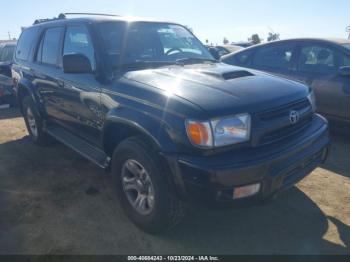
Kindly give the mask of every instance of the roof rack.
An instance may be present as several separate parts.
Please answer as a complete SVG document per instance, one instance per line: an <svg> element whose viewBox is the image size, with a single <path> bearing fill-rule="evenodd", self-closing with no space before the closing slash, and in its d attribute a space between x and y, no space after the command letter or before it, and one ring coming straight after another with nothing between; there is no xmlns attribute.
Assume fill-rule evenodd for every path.
<svg viewBox="0 0 350 262"><path fill-rule="evenodd" d="M117 15L110 14L92 13L62 13L57 17L45 19L38 19L34 21L33 25L48 22L58 20L66 19L67 16L72 15L80 15L97 16L105 16L116 17L120 17Z"/></svg>
<svg viewBox="0 0 350 262"><path fill-rule="evenodd" d="M56 17L49 19L51 18L45 19L38 19L34 21L33 25L39 24L52 21L64 19L66 18L62 16L61 15L60 13L59 17L56 18Z"/></svg>
<svg viewBox="0 0 350 262"><path fill-rule="evenodd" d="M66 18L67 15L81 15L96 16L104 16L119 17L118 15L109 14L95 13L61 13L59 16L59 17Z"/></svg>

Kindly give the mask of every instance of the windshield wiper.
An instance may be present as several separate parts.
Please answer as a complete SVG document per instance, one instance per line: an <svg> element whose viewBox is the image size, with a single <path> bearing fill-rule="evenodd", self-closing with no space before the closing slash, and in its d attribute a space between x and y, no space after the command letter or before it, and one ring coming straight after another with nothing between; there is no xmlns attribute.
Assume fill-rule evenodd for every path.
<svg viewBox="0 0 350 262"><path fill-rule="evenodd" d="M177 58L176 63L182 65L188 64L205 63L217 63L218 61L213 59L197 58L180 58L182 59L178 59Z"/></svg>
<svg viewBox="0 0 350 262"><path fill-rule="evenodd" d="M147 67L151 67L151 68L164 66L173 65L178 65L182 66L188 64L209 63L217 63L218 61L213 59L195 58L181 58L183 59L178 59L175 61L161 61L141 60L137 60L133 62L127 63L122 64L117 67L124 68L137 68L141 67L142 68Z"/></svg>

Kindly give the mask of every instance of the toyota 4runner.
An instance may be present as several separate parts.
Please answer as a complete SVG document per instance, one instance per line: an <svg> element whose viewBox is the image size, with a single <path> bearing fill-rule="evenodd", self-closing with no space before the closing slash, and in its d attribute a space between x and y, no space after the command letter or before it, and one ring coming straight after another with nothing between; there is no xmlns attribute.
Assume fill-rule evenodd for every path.
<svg viewBox="0 0 350 262"><path fill-rule="evenodd" d="M303 84L275 77L258 71L226 65L215 60L195 36L187 29L179 24L126 17L87 15L69 19L67 14L62 14L56 19L37 20L34 25L24 30L17 45L12 72L18 100L31 138L35 144L46 145L53 138L67 145L102 168L110 169L113 185L117 190L126 213L135 224L146 231L155 233L174 225L183 217L186 205L192 198L217 203L255 203L268 199L302 179L326 159L329 145L328 124L323 117L315 113L315 102L312 90Z"/></svg>

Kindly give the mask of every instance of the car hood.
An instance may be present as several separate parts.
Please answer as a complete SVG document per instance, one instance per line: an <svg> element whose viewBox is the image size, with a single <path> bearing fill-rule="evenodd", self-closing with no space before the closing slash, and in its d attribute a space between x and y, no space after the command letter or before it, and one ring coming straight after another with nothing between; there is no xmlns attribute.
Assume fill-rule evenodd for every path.
<svg viewBox="0 0 350 262"><path fill-rule="evenodd" d="M148 86L162 90L169 96L177 96L199 106L211 116L219 116L225 114L241 113L246 112L251 113L282 105L300 99L305 98L309 92L307 87L300 83L280 78L258 71L228 65L221 63L214 63L212 64L201 64L181 66L177 65L155 69L142 70L127 72L124 76L126 79L144 84Z"/></svg>

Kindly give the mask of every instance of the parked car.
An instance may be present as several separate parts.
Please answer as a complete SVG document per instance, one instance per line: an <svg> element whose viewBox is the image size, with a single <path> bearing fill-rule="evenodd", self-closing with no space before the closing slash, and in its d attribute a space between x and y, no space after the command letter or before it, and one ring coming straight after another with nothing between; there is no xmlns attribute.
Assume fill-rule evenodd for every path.
<svg viewBox="0 0 350 262"><path fill-rule="evenodd" d="M219 59L223 56L240 50L244 48L243 47L232 45L224 45L220 46L206 46L211 54L217 59Z"/></svg>
<svg viewBox="0 0 350 262"><path fill-rule="evenodd" d="M247 48L252 46L255 44L251 42L235 42L237 43L232 43L232 45L239 46L243 48Z"/></svg>
<svg viewBox="0 0 350 262"><path fill-rule="evenodd" d="M13 55L15 50L16 44L15 42L6 42L8 43L4 43L0 44L0 105L3 104L15 105L15 98L12 80L11 69L12 64L13 60Z"/></svg>
<svg viewBox="0 0 350 262"><path fill-rule="evenodd" d="M117 190L126 213L137 226L149 232L158 232L178 223L185 213L187 203L195 198L205 202L237 204L258 203L293 185L307 175L326 159L329 145L327 120L314 113L313 93L305 85L254 71L226 65L215 60L195 36L185 27L174 23L106 16L95 16L91 15L84 18L69 18L64 14L53 20L39 20L32 26L23 31L18 43L12 69L19 102L30 136L35 144L47 145L51 137L59 140L99 166L106 169L111 168L112 184Z"/></svg>
<svg viewBox="0 0 350 262"><path fill-rule="evenodd" d="M228 64L261 70L302 82L312 87L315 93L318 112L322 113L334 122L350 124L350 40L344 39L293 39L274 42L253 47L222 58L222 61Z"/></svg>

